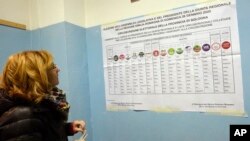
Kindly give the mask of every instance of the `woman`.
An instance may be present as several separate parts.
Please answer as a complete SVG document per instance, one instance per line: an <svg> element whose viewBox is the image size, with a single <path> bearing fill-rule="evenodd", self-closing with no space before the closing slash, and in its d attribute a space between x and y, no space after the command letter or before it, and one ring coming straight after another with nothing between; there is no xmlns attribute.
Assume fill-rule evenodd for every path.
<svg viewBox="0 0 250 141"><path fill-rule="evenodd" d="M59 83L58 77L59 69L54 63L52 55L48 52L44 50L38 51L26 51L12 55L8 59L0 80L0 141L67 141L67 136L72 135L85 129L85 122L81 120L77 120L70 123L67 123L68 112L70 107L66 100L65 93L56 87Z"/></svg>

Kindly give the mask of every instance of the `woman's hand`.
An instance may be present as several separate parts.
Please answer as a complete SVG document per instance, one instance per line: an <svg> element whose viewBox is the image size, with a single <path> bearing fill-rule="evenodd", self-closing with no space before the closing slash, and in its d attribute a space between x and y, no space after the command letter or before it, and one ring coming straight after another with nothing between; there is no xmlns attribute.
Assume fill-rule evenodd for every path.
<svg viewBox="0 0 250 141"><path fill-rule="evenodd" d="M81 132L83 132L85 130L86 124L83 120L76 120L72 122L72 129L74 133Z"/></svg>

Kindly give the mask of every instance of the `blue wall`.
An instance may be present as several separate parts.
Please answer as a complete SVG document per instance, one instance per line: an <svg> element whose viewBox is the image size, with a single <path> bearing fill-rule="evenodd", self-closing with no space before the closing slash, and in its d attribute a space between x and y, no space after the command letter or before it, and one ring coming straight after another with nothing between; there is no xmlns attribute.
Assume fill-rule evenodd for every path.
<svg viewBox="0 0 250 141"><path fill-rule="evenodd" d="M53 53L56 62L61 69L60 76L60 87L66 91L68 100L71 104L70 116L69 120L78 119L84 119L87 121L88 135L88 141L229 141L229 124L250 124L250 118L216 115L191 112L161 113L146 111L142 112L128 111L111 112L106 111L104 87L102 51L101 36L100 26L97 26L85 29L67 22L63 22L32 31L20 30L4 26L0 26L0 69L2 70L4 63L9 55L18 51L29 49L46 49ZM250 27L250 8L250 0L237 0L237 7L241 50L245 109L248 114L250 113L250 89L248 85L250 81L248 74L250 67L248 51ZM71 137L70 140L76 139L79 135L76 137Z"/></svg>
<svg viewBox="0 0 250 141"><path fill-rule="evenodd" d="M101 34L100 26L87 28L87 38L89 81L89 89L91 97L91 107L93 135L93 141L229 141L229 128L230 124L250 124L250 118L217 115L201 113L184 112L170 113L159 113L147 111L142 112L128 111L111 112L107 111L106 112L104 87L102 51ZM248 74L250 72L249 53L249 38L248 34L250 33L250 9L249 10L250 0L237 0L237 7L239 27L242 63L244 90L244 95L245 109L248 114L250 113L250 89L248 86L250 82Z"/></svg>
<svg viewBox="0 0 250 141"><path fill-rule="evenodd" d="M29 31L21 30L0 25L0 70L2 70L4 66L5 62L9 55L10 54L14 53L21 50L28 49L30 48L30 44L29 40L30 36L30 32Z"/></svg>

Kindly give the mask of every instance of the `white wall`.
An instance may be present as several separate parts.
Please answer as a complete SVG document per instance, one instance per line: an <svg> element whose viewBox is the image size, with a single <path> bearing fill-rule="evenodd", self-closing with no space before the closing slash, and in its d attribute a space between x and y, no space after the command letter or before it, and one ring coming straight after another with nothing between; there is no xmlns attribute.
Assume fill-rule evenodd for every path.
<svg viewBox="0 0 250 141"><path fill-rule="evenodd" d="M65 21L84 27L86 23L85 22L85 14L86 16L85 8L86 10L85 0L64 0L65 17Z"/></svg>
<svg viewBox="0 0 250 141"><path fill-rule="evenodd" d="M140 0L136 2L130 4L130 0L86 0L86 26L89 27L97 25L104 24L117 21L120 20L130 18L147 14L151 14L155 12L159 12L179 7L186 6L191 4L195 4L207 1L215 1L213 0Z"/></svg>
<svg viewBox="0 0 250 141"><path fill-rule="evenodd" d="M29 21L29 0L0 0L0 19L16 22L22 24L28 25Z"/></svg>
<svg viewBox="0 0 250 141"><path fill-rule="evenodd" d="M85 4L84 0L31 0L30 5L31 13L30 11L31 17L31 29L39 28L47 26L61 22L65 21L84 27L85 25Z"/></svg>
<svg viewBox="0 0 250 141"><path fill-rule="evenodd" d="M30 28L33 29L50 25L64 21L64 0L29 0L30 2L30 10L31 8L30 15Z"/></svg>
<svg viewBox="0 0 250 141"><path fill-rule="evenodd" d="M84 27L85 25L85 0L0 0L0 19L2 19L26 25L28 29L32 30L33 29L39 28L65 21Z"/></svg>

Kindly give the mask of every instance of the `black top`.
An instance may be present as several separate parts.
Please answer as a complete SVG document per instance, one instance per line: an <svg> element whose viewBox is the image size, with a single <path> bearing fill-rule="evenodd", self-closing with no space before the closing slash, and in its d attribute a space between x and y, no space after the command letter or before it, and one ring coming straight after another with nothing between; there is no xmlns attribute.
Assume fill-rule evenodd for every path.
<svg viewBox="0 0 250 141"><path fill-rule="evenodd" d="M51 102L47 100L42 101L40 104L36 104L20 99L15 99L8 96L6 92L2 89L0 89L0 141L67 141L67 135L71 135L69 128L70 123L66 123L68 112L64 112L57 110Z"/></svg>

